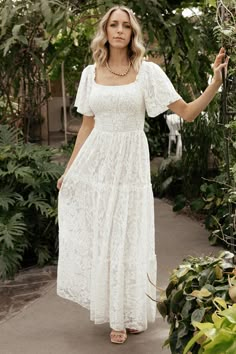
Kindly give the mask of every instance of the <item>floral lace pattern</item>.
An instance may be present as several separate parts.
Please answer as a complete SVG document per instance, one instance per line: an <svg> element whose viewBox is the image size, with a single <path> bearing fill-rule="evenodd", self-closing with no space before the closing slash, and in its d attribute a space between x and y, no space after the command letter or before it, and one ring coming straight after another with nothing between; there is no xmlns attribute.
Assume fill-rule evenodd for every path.
<svg viewBox="0 0 236 354"><path fill-rule="evenodd" d="M95 83L95 65L90 65L84 69L78 91L75 104L80 113L90 116L95 116L95 124L94 128L80 149L64 179L58 198L59 250L57 284L57 295L76 302L90 310L90 319L97 324L109 322L112 329L121 330L126 327L141 330L147 329L148 322L156 321L156 303L146 295L156 298L156 289L148 280L147 273L156 284L156 267L154 213L154 202L150 174L150 159L147 139L144 130L145 108L150 115L155 116L169 104L180 98L167 77L156 64L143 62L135 81L130 84L119 86L106 86Z"/></svg>

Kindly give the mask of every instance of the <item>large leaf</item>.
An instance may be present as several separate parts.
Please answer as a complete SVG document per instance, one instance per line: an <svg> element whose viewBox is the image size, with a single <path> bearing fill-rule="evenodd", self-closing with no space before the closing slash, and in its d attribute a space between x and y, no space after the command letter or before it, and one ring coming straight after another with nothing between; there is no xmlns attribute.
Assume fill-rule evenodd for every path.
<svg viewBox="0 0 236 354"><path fill-rule="evenodd" d="M14 242L18 237L23 235L26 230L26 224L22 221L23 217L22 213L18 213L7 219L0 218L0 243L4 242L8 248L14 248Z"/></svg>
<svg viewBox="0 0 236 354"><path fill-rule="evenodd" d="M20 130L18 130L14 128L7 125L2 125L1 123L0 128L0 146L12 145L17 143L19 144L23 142L23 140L21 136L20 135Z"/></svg>
<svg viewBox="0 0 236 354"><path fill-rule="evenodd" d="M191 318L191 322L195 321L196 322L201 322L203 320L206 310L206 308L202 307L204 308L197 309L192 313Z"/></svg>
<svg viewBox="0 0 236 354"><path fill-rule="evenodd" d="M1 174L6 175L14 175L16 179L20 178L21 177L23 178L27 176L30 177L31 177L33 173L32 169L28 166L20 166L16 165L15 161L9 161L7 165L7 170L3 173Z"/></svg>
<svg viewBox="0 0 236 354"><path fill-rule="evenodd" d="M236 306L234 307L230 307L230 308L225 310L221 312L221 315L228 319L228 321L234 324L236 324ZM235 334L236 336L236 333Z"/></svg>
<svg viewBox="0 0 236 354"><path fill-rule="evenodd" d="M190 341L189 341L184 349L183 354L188 354L193 345L204 335L204 332L203 331L199 331L196 335L192 337Z"/></svg>
<svg viewBox="0 0 236 354"><path fill-rule="evenodd" d="M200 289L202 290L195 290L189 295L195 296L193 297L203 298L211 296L213 294L210 291L205 288Z"/></svg>
<svg viewBox="0 0 236 354"><path fill-rule="evenodd" d="M40 197L36 194L33 192L32 192L28 195L28 199L21 203L23 206L32 207L36 207L34 208L42 213L40 214L42 214L48 217L50 216L51 208L50 204L44 199Z"/></svg>
<svg viewBox="0 0 236 354"><path fill-rule="evenodd" d="M13 37L18 37L18 35L23 24L15 24L12 30Z"/></svg>
<svg viewBox="0 0 236 354"><path fill-rule="evenodd" d="M21 195L20 194L15 192L14 189L9 187L10 186L5 186L4 188L0 189L0 207L1 207L6 210L9 210L9 207L12 206L16 203L16 200L20 200L21 199Z"/></svg>
<svg viewBox="0 0 236 354"><path fill-rule="evenodd" d="M41 8L43 16L44 16L47 23L50 23L52 18L52 13L48 0L41 0Z"/></svg>
<svg viewBox="0 0 236 354"><path fill-rule="evenodd" d="M236 333L234 332L229 333L229 331L222 329L217 333L217 334L215 339L204 347L204 354L220 353L235 354L236 352L236 344L235 337Z"/></svg>

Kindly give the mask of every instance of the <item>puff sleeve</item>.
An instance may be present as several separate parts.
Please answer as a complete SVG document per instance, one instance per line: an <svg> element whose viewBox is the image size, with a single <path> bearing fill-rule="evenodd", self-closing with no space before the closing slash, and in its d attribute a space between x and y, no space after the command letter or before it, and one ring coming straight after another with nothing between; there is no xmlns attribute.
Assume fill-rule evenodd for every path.
<svg viewBox="0 0 236 354"><path fill-rule="evenodd" d="M77 112L87 116L94 116L94 114L89 104L89 98L91 90L92 83L91 81L93 77L92 78L91 71L91 65L87 65L82 72L80 81L77 92L75 101L74 106L77 107Z"/></svg>
<svg viewBox="0 0 236 354"><path fill-rule="evenodd" d="M168 110L168 105L182 98L176 91L173 85L168 77L165 73L160 67L159 65L152 62L145 62L146 66L144 84L144 97L146 110L149 117L155 117L160 114Z"/></svg>

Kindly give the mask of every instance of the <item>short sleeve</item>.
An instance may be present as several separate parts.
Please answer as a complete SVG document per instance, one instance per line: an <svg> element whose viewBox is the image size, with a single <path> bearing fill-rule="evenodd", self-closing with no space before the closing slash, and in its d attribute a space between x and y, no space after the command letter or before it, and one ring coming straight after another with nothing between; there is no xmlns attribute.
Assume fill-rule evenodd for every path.
<svg viewBox="0 0 236 354"><path fill-rule="evenodd" d="M90 96L92 81L91 83L92 78L91 71L91 65L88 65L82 72L80 81L77 92L75 101L74 106L77 107L77 112L87 116L94 116L94 114L89 104L89 96Z"/></svg>
<svg viewBox="0 0 236 354"><path fill-rule="evenodd" d="M144 82L144 93L145 105L148 116L155 117L160 114L168 110L168 105L182 98L176 91L173 85L168 77L165 73L160 67L159 65L152 62L145 62L146 66Z"/></svg>

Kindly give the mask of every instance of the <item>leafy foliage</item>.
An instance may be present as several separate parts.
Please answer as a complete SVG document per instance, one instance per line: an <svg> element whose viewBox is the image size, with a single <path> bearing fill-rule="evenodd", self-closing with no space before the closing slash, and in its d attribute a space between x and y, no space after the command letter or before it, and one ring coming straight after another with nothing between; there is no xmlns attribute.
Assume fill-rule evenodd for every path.
<svg viewBox="0 0 236 354"><path fill-rule="evenodd" d="M218 172L220 156L223 154L221 152L222 130L220 125L217 121L217 117L212 113L207 119L204 114L193 123L194 124L183 123L182 132L183 145L184 145L182 158L179 160L172 156L164 160L156 176L152 176L153 182L153 186L155 195L160 197L167 196L175 200L174 210L177 211L183 208L188 200L192 200L200 195L200 187L202 183L202 178L208 178L213 176ZM210 167L210 156L214 156L214 163Z"/></svg>
<svg viewBox="0 0 236 354"><path fill-rule="evenodd" d="M223 353L234 354L236 351L236 343L235 339L236 335L236 304L231 305L233 306L228 305L225 301L219 298L215 298L214 301L218 308L212 315L211 322L202 323L195 321L192 322L193 326L198 329L194 336L188 343L185 349L183 354L187 354L193 345L197 342L199 343L201 347L199 353L207 354L216 353Z"/></svg>
<svg viewBox="0 0 236 354"><path fill-rule="evenodd" d="M188 257L184 259L181 265L173 271L170 277L170 281L165 291L165 295L157 304L158 309L163 318L167 318L170 328L169 337L164 345L169 345L171 350L172 354L182 354L188 342L193 336L195 332L193 321L204 323L209 321L216 308L215 298L221 298L231 304L233 303L229 294L230 285L228 281L228 272L234 274L235 270L232 261L233 254L226 251L221 253L218 257L212 257L208 256L202 257ZM197 354L200 346L197 342L191 350L192 354Z"/></svg>
<svg viewBox="0 0 236 354"><path fill-rule="evenodd" d="M66 35L66 27L70 14L70 10L67 5L57 0L25 1L20 0L16 1L10 0L0 2L0 56L1 60L0 75L0 95L2 98L2 104L0 118L0 124L15 124L22 127L24 134L25 141L35 141L41 139L41 133L40 126L43 121L41 114L41 106L45 104L50 95L48 81L48 76L50 69L52 59L49 54L52 38L60 32ZM16 104L18 109L15 109Z"/></svg>
<svg viewBox="0 0 236 354"><path fill-rule="evenodd" d="M232 181L229 185L228 181L228 177L225 171L225 163L221 163L221 173L217 175L214 179L205 178L205 182L199 188L200 193L198 198L188 202L188 200L179 196L176 199L174 210L180 210L189 202L190 208L195 212L199 212L205 216L205 226L210 232L209 238L210 244L214 245L219 242L223 243L226 247L233 247L234 243L234 238L236 233L235 226L235 216L236 194L235 186L236 180L236 153L235 146L236 126L234 121L233 121L227 125L227 129L230 129L230 152L229 150L231 164L230 169L230 178ZM218 146L221 146L220 142Z"/></svg>
<svg viewBox="0 0 236 354"><path fill-rule="evenodd" d="M42 265L51 260L56 256L57 248L57 226L56 222L57 212L57 196L56 181L62 172L62 166L51 162L52 157L58 152L55 149L31 144L25 144L19 140L17 145L14 143L16 132L9 128L0 126L0 143L1 147L0 156L0 244L0 277L4 279L8 277L13 277L16 271L22 266L29 261L27 258L31 257L30 261Z"/></svg>
<svg viewBox="0 0 236 354"><path fill-rule="evenodd" d="M165 120L165 119L163 114L154 119L146 116L144 129L149 145L149 152L151 161L154 157L158 156L162 156L167 154L167 147L166 149L168 137L167 133L168 129Z"/></svg>
<svg viewBox="0 0 236 354"><path fill-rule="evenodd" d="M164 196L171 198L177 193L180 194L183 192L183 175L182 164L181 160L173 158L167 158L169 159L164 159L160 166L159 170L156 174L152 174L152 182L153 190L155 197L161 198Z"/></svg>

